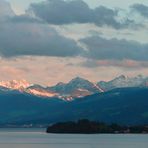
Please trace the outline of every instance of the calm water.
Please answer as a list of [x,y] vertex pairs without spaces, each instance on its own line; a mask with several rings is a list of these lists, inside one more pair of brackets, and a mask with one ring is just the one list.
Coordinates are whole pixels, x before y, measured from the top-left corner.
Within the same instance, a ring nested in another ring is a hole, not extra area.
[[148,135],[98,135],[65,135],[51,134],[47,134],[42,130],[36,130],[38,129],[31,130],[27,130],[5,129],[1,129],[0,132],[0,148],[148,148]]

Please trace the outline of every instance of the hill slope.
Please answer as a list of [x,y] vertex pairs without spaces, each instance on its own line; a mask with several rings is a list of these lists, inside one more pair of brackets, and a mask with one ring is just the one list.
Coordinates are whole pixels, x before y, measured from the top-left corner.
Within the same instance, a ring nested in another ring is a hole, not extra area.
[[76,120],[86,118],[92,120],[101,121],[109,123],[132,124],[148,124],[148,88],[120,88],[122,89],[117,89],[107,92],[93,95],[89,96],[69,102],[63,101],[59,99],[53,98],[49,98],[51,99],[46,98],[36,97],[36,96],[18,92],[19,91],[13,91],[5,90],[1,89],[0,94],[0,124],[32,124],[30,123],[39,124],[47,124],[61,121],[65,121]]

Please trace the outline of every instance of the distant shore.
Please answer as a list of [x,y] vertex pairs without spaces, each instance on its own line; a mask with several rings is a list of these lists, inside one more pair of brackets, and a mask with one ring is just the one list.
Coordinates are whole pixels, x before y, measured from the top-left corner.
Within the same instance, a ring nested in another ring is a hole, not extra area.
[[106,124],[101,122],[97,122],[86,120],[80,120],[76,122],[68,121],[70,122],[63,122],[54,124],[48,127],[46,132],[49,133],[66,134],[131,134],[148,134],[148,126],[144,125],[132,126],[123,126],[116,124]]

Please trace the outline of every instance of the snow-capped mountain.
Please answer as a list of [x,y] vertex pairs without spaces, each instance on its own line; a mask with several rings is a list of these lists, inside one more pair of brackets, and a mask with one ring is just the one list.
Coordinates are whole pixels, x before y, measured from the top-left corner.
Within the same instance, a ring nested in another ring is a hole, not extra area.
[[147,87],[148,85],[147,86],[148,82],[148,78],[141,75],[139,75],[135,77],[129,77],[122,75],[112,80],[107,82],[103,81],[100,81],[97,85],[103,89],[105,91],[111,90],[116,88],[131,87]]
[[0,89],[4,89],[3,90],[5,89],[9,91],[10,90],[16,90],[21,92],[24,93],[32,94],[33,95],[43,97],[58,97],[58,94],[52,91],[45,89],[47,88],[39,85],[31,84],[25,80],[13,80],[11,81],[1,81],[0,84]]
[[98,86],[95,84],[85,79],[78,77],[77,77],[73,79],[68,83],[63,83],[61,82],[57,84],[58,85],[52,87],[48,87],[47,89],[55,92],[59,94],[64,97],[68,97],[77,98],[82,97],[96,93],[102,92],[102,89]]
[[13,80],[11,81],[2,81],[0,82],[0,86],[3,87],[15,90],[23,91],[24,90],[30,86],[30,83],[25,80]]
[[135,77],[129,77],[122,75],[110,81],[106,82],[105,81],[101,81],[96,84],[89,81],[85,79],[78,77],[77,77],[66,83],[61,82],[54,86],[46,86],[44,87],[40,85],[35,84],[31,84],[25,80],[19,80],[5,81],[1,81],[0,84],[0,90],[4,90],[7,92],[14,90],[18,91],[22,93],[26,93],[37,96],[47,98],[51,98],[55,97],[61,99],[63,99],[69,101],[73,100],[75,98],[79,98],[97,93],[99,93],[111,90],[116,88],[131,87],[148,87],[148,77],[145,77],[141,75],[139,75]]

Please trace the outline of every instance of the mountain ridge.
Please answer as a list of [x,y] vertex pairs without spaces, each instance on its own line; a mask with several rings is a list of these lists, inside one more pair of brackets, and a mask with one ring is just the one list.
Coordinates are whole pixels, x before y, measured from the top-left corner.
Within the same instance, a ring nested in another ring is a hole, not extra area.
[[67,83],[60,82],[53,86],[44,86],[44,87],[38,84],[30,84],[28,81],[24,80],[18,80],[6,81],[2,81],[0,82],[0,86],[11,90],[16,90],[38,96],[43,97],[49,97],[47,98],[55,97],[69,101],[73,100],[75,98],[79,98],[91,95],[96,93],[100,93],[112,90],[112,89],[128,87],[148,87],[148,77],[145,77],[141,75],[139,75],[135,77],[130,77],[123,75],[121,75],[109,81],[100,81],[97,83],[93,83],[86,79],[79,77],[74,78],[70,81]]
[[78,98],[93,94],[95,93],[102,92],[102,90],[95,84],[85,79],[78,77],[77,77],[66,83],[61,82],[54,86],[48,87],[50,86],[46,86],[44,87],[40,85],[36,84],[31,84],[25,80],[18,80],[6,81],[2,81],[0,82],[0,86],[4,87],[11,90],[16,90],[27,93],[32,94],[37,96],[46,97],[57,97],[65,100],[70,101],[74,98]]

